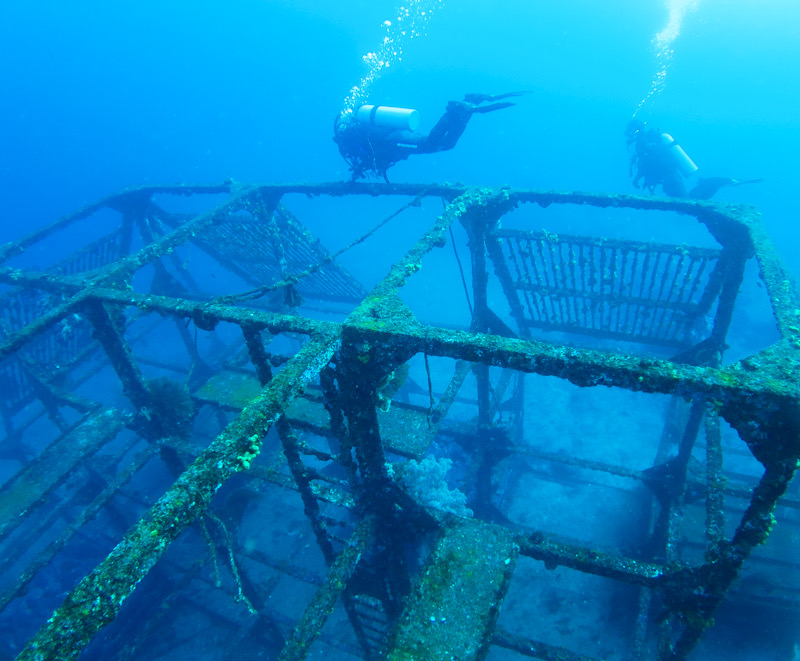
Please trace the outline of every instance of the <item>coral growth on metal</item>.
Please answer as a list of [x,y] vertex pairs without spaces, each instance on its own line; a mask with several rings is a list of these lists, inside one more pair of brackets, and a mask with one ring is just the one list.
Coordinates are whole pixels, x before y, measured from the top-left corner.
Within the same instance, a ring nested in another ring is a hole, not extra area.
[[[232,655],[256,643],[283,659],[304,659],[314,645],[337,650],[338,658],[482,659],[494,645],[540,659],[617,658],[565,638],[542,640],[504,600],[517,584],[530,595],[548,578],[521,579],[526,561],[612,580],[633,594],[622,658],[686,659],[713,629],[714,616],[746,562],[771,533],[779,501],[797,507],[786,491],[800,458],[798,379],[800,304],[754,209],[630,196],[431,185],[335,184],[239,185],[147,187],[112,195],[0,249],[0,372],[6,467],[0,492],[1,606],[5,621],[26,619],[27,635],[4,650],[22,659],[64,659],[79,656],[156,658],[189,645],[169,611],[198,619],[196,639],[214,630]],[[530,374],[589,389],[605,386],[669,401],[657,450],[645,468],[535,445],[530,404],[547,396],[523,388]],[[630,481],[626,494],[648,504],[639,544],[624,548],[525,525],[507,505],[547,509],[546,489],[523,496],[510,486],[542,477],[541,463],[562,468],[541,479],[573,485],[592,472]],[[429,214],[428,226],[369,292],[313,234],[290,208],[292,198],[324,215],[327,202],[357,198],[403,205],[386,219],[366,218],[368,231],[344,248],[367,244],[380,256],[379,228],[400,213]],[[555,232],[543,227],[505,227],[502,221],[521,208],[580,208],[692,217],[712,235],[716,248]],[[472,314],[463,328],[420,322],[403,292],[427,258],[450,242],[454,231],[466,232],[470,267],[461,273]],[[752,356],[726,363],[724,358],[739,289],[754,258],[780,339]],[[737,435],[761,468],[750,484],[738,484],[723,466],[724,435]],[[294,535],[314,541],[317,549],[270,554]],[[93,569],[73,560],[88,543]],[[289,580],[298,586],[288,607],[281,586]],[[122,508],[131,520],[111,525]],[[258,526],[248,513],[262,507]],[[169,352],[154,350],[171,338]]]

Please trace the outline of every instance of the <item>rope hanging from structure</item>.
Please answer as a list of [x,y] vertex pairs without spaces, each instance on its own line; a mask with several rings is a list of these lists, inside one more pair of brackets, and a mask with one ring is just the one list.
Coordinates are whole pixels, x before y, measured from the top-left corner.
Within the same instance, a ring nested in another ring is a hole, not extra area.
[[[473,308],[469,293],[469,289],[466,280],[463,267],[458,253],[453,230],[451,224],[449,228],[449,231],[453,247],[455,258],[458,266],[461,279],[465,294],[466,301],[470,312],[471,318],[473,314]],[[444,198],[442,198],[443,205],[446,209],[446,202]]]

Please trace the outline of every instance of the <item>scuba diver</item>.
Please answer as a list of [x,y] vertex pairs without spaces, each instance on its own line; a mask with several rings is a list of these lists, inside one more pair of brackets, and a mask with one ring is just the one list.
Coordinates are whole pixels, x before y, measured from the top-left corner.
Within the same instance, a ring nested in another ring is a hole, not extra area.
[[334,126],[334,139],[351,172],[351,181],[371,174],[380,175],[388,184],[387,171],[391,166],[413,154],[430,153],[449,150],[454,147],[474,113],[486,113],[516,105],[512,102],[500,100],[520,95],[525,92],[512,92],[498,95],[479,94],[466,94],[463,101],[449,101],[444,114],[428,134],[418,132],[419,116],[417,110],[374,105],[364,105],[354,112],[346,111],[337,117]]
[[695,186],[687,191],[686,179],[698,171],[697,166],[672,136],[647,125],[643,120],[633,119],[628,124],[625,131],[627,145],[631,154],[630,163],[630,175],[636,188],[646,189],[652,194],[657,186],[661,186],[664,194],[673,197],[709,200],[720,188],[759,182],[763,179],[738,180],[726,177],[699,177]]

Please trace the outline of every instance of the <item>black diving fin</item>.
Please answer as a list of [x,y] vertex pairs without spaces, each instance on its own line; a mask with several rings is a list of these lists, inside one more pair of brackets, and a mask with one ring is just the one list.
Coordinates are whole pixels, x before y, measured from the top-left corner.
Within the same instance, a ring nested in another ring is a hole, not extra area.
[[512,102],[502,102],[484,106],[476,106],[472,108],[472,112],[477,113],[485,113],[509,107],[516,105]]
[[531,93],[528,91],[517,91],[494,95],[481,93],[469,93],[464,95],[464,101],[471,104],[480,104],[489,101],[498,101],[502,99],[513,97],[521,96],[524,94]]

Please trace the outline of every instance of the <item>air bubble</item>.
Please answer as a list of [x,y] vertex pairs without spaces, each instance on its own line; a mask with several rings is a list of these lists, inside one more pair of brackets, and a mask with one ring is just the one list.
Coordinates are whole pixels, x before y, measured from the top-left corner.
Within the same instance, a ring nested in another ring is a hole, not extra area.
[[[362,58],[368,68],[358,85],[354,85],[344,102],[343,113],[348,114],[367,101],[371,86],[380,76],[383,70],[400,61],[405,41],[425,34],[425,27],[434,9],[443,5],[443,0],[413,0],[397,8],[395,21],[387,19],[381,24],[386,33],[377,51],[365,54]],[[403,23],[404,19],[412,19],[408,28]]]
[[666,0],[666,4],[669,14],[668,23],[654,38],[652,42],[656,51],[656,62],[657,66],[649,92],[640,102],[633,115],[635,117],[641,110],[645,104],[654,100],[664,90],[667,73],[671,65],[674,52],[672,45],[675,39],[679,36],[686,13],[696,8],[699,0]]

